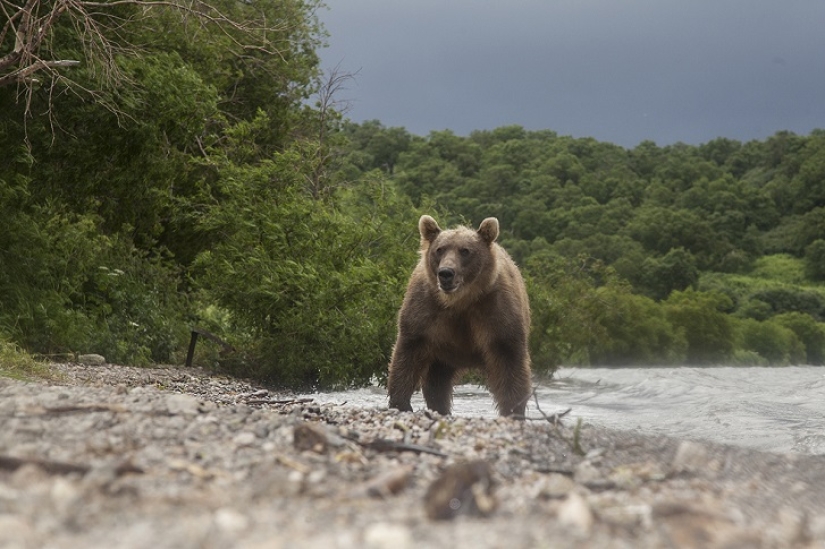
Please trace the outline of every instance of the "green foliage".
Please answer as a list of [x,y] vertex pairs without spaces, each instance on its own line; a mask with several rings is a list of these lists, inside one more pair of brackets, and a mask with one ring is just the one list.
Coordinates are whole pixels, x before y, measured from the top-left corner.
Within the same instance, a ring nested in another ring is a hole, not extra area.
[[825,317],[825,298],[820,292],[792,287],[776,287],[758,291],[753,294],[752,298],[768,305],[772,315],[788,312],[800,312],[808,314],[820,321]]
[[177,292],[177,278],[173,268],[134,249],[130,243],[101,235],[94,217],[62,213],[50,208],[34,208],[29,212],[14,210],[10,202],[0,203],[0,210],[5,210],[8,230],[0,234],[0,264],[16,267],[0,272],[0,328],[25,348],[45,354],[75,351],[100,353],[112,361],[131,363],[169,361],[183,339],[185,303]]
[[804,259],[805,271],[805,276],[811,280],[820,282],[825,280],[825,240],[821,239],[817,239],[807,246]]
[[775,321],[759,321],[751,319],[738,320],[736,326],[740,340],[740,348],[747,352],[755,353],[769,365],[783,365],[804,363],[806,359],[805,346],[799,339],[794,331]]
[[[193,11],[181,12],[168,5],[140,13],[132,6],[112,6],[118,21],[116,32],[105,37],[124,47],[113,58],[91,57],[71,72],[71,81],[59,80],[33,93],[30,102],[20,101],[11,87],[0,88],[0,149],[7,152],[0,166],[0,213],[5,221],[0,234],[0,331],[27,350],[43,354],[70,351],[102,353],[110,361],[138,364],[179,360],[198,306],[191,294],[199,283],[191,269],[193,260],[222,240],[203,219],[226,199],[223,170],[230,168],[208,158],[231,158],[240,165],[258,162],[318,131],[303,105],[318,81],[316,53],[322,33],[314,12],[317,1],[277,0],[261,6],[219,1],[215,6],[236,22],[266,21],[256,36],[228,22],[198,20]],[[48,49],[57,58],[76,58],[82,37],[66,18],[57,20]],[[236,138],[245,127],[243,150]],[[266,46],[245,48],[261,39]],[[305,164],[318,157],[308,152]]]
[[16,379],[26,380],[34,378],[47,378],[51,375],[47,367],[36,361],[27,353],[18,346],[0,334],[0,377],[10,377]]
[[599,324],[598,317],[602,304],[594,288],[597,278],[602,275],[603,267],[583,259],[575,262],[547,254],[536,254],[529,259],[523,270],[530,300],[532,317],[530,345],[534,370],[543,373],[552,373],[564,361],[589,364],[589,348],[606,337],[605,328]]
[[179,291],[181,282],[178,271],[165,257],[140,251],[117,241],[84,286],[83,307],[94,320],[94,330],[89,336],[88,346],[112,362],[134,364],[163,363],[180,359],[189,334],[188,327],[190,316],[187,296]]
[[204,219],[208,229],[224,235],[218,244],[198,257],[196,272],[203,288],[203,300],[217,303],[228,312],[231,319],[230,333],[243,334],[248,354],[242,367],[249,373],[280,385],[322,387],[365,383],[375,376],[384,376],[395,331],[393,321],[411,266],[415,261],[416,241],[410,233],[414,233],[418,216],[407,201],[381,180],[369,180],[334,193],[337,208],[331,202],[313,199],[305,191],[301,156],[288,152],[253,167],[226,169],[225,190],[229,197]]
[[657,300],[664,300],[673,291],[680,291],[695,287],[699,277],[699,271],[696,266],[696,262],[692,254],[683,248],[672,248],[662,258],[647,257],[642,264],[641,268],[642,286],[651,297]]
[[723,294],[698,292],[690,290],[682,292],[673,292],[664,304],[667,317],[673,327],[683,335],[687,344],[686,358],[689,362],[699,364],[722,364],[732,356],[734,349],[734,333],[731,319],[723,311],[732,307],[729,298]]
[[684,332],[675,329],[667,317],[665,309],[649,298],[633,294],[620,285],[601,287],[597,293],[602,302],[602,307],[599,313],[598,322],[605,330],[605,337],[591,345],[589,353],[592,365],[654,365],[677,364],[685,361],[687,356],[687,343]]
[[[821,365],[825,364],[825,324],[819,323],[809,315],[796,312],[779,314],[771,320],[776,323],[792,331],[804,346],[805,355],[802,361],[808,364],[817,365]],[[799,357],[794,357],[798,360]]]
[[803,263],[800,259],[787,254],[774,254],[772,255],[766,255],[757,259],[754,263],[750,276],[755,278],[774,281],[781,283],[800,285],[806,281]]

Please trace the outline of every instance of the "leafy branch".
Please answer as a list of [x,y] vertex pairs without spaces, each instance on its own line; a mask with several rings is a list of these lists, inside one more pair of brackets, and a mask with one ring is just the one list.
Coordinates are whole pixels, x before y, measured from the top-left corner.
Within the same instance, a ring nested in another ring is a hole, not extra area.
[[[140,47],[130,40],[126,31],[129,24],[142,21],[163,9],[176,13],[184,24],[194,18],[198,26],[223,35],[235,49],[235,55],[241,56],[252,53],[283,58],[283,53],[273,42],[273,36],[286,30],[285,24],[269,22],[265,14],[246,10],[243,16],[235,17],[228,15],[214,6],[199,0],[117,0],[110,2],[68,0],[0,0],[0,87],[15,85],[19,86],[19,95],[26,98],[26,115],[30,114],[31,97],[44,76],[52,82],[51,87],[60,82],[77,92],[96,95],[95,91],[83,86],[66,76],[65,69],[83,64],[100,77],[102,86],[117,88],[124,78],[116,62],[118,55],[132,55],[140,51]],[[80,45],[81,59],[58,59],[55,44],[60,30],[65,27]],[[50,90],[49,111],[52,105]]]

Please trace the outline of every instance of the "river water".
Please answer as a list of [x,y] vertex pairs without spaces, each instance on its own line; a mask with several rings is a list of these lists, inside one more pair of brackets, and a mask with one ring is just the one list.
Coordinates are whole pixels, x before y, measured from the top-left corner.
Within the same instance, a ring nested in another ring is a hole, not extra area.
[[[732,444],[769,451],[825,455],[825,367],[801,367],[775,368],[725,367],[702,368],[688,367],[664,368],[563,368],[556,372],[553,380],[541,383],[537,389],[538,408],[533,400],[528,405],[527,415],[537,417],[573,408],[565,423],[572,426],[579,417],[592,424],[613,428]],[[496,417],[492,399],[485,388],[467,384],[456,387],[453,413],[457,416]],[[371,408],[387,407],[386,391],[379,386],[351,391],[311,395],[317,400]],[[413,409],[424,409],[424,403],[419,392],[413,399]]]

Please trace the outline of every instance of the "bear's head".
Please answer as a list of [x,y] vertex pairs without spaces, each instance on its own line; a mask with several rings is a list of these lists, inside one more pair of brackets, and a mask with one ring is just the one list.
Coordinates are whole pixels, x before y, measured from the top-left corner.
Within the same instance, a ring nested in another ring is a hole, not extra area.
[[496,254],[493,248],[499,233],[499,224],[497,219],[492,217],[484,219],[477,230],[466,227],[442,230],[434,219],[426,214],[419,219],[419,229],[421,236],[421,251],[429,279],[437,288],[442,299],[446,303],[482,293],[488,289],[497,275]]

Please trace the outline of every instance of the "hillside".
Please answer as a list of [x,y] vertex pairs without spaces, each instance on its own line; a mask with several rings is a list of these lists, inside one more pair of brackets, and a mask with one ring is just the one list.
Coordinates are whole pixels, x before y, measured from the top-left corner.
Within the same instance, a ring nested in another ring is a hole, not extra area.
[[533,306],[538,324],[534,333],[534,357],[546,363],[635,364],[735,362],[755,364],[823,363],[825,305],[822,282],[825,277],[825,132],[816,131],[807,137],[781,132],[766,140],[743,143],[722,138],[697,146],[681,144],[664,147],[646,141],[631,150],[589,139],[566,138],[549,131],[531,132],[517,126],[474,132],[465,138],[443,130],[421,138],[376,121],[343,126],[349,140],[342,167],[351,179],[377,172],[392,182],[420,208],[441,212],[441,221],[477,223],[491,214],[499,217],[503,230],[502,241],[530,278]]

